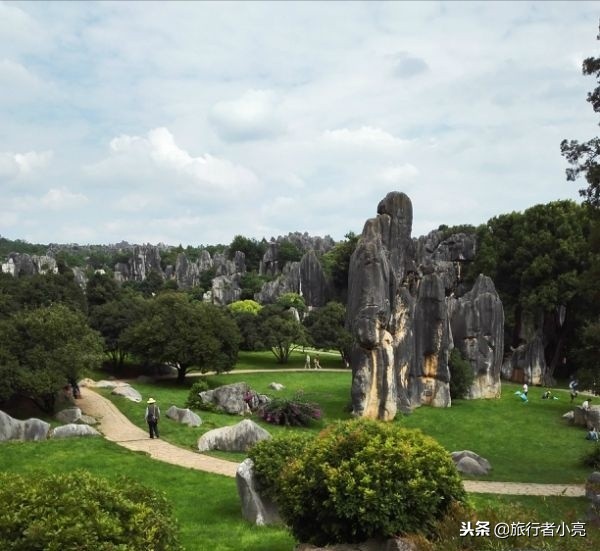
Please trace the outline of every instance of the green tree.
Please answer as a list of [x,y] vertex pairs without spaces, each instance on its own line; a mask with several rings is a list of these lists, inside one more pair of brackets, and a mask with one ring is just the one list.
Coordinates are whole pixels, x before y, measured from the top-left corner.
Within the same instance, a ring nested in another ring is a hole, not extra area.
[[569,337],[577,326],[578,300],[581,295],[581,276],[588,269],[590,258],[588,238],[590,231],[590,218],[588,209],[571,201],[557,201],[542,205],[537,205],[521,213],[514,212],[496,217],[488,221],[485,228],[478,230],[480,250],[472,266],[473,273],[485,273],[492,277],[504,305],[507,333],[504,346],[518,346],[523,340],[523,328],[527,326],[544,331],[547,368],[543,375],[544,384],[553,384],[555,370],[561,363]]
[[185,293],[165,292],[150,300],[148,311],[143,319],[123,332],[121,336],[121,345],[129,351],[148,363],[174,365],[178,371],[178,381],[182,383],[190,370],[199,370],[203,372],[210,370],[219,372],[231,370],[237,360],[240,335],[237,326],[225,309],[209,304],[190,301]]
[[260,323],[259,329],[262,340],[265,346],[271,350],[279,364],[286,364],[292,351],[299,347],[307,344],[307,339],[306,332],[302,324],[296,319],[291,311],[285,309],[280,305],[265,305],[259,314]]
[[75,311],[62,304],[53,305],[32,310],[22,310],[7,319],[0,321],[0,340],[3,344],[0,359],[3,374],[11,387],[11,393],[29,397],[48,413],[53,411],[56,393],[70,380],[79,378],[84,370],[96,367],[100,364],[102,356],[102,342],[100,336],[88,326],[85,318],[81,312]]
[[457,348],[453,348],[451,352],[448,363],[450,372],[450,394],[452,399],[461,399],[467,397],[471,388],[474,378],[473,370],[469,361],[465,359]]
[[231,303],[226,307],[233,313],[248,313],[258,315],[262,307],[257,301],[251,300],[245,299],[247,300],[241,300]]
[[241,294],[241,299],[254,299],[255,295],[260,292],[264,283],[267,279],[265,277],[259,276],[256,271],[250,271],[252,272],[247,272],[241,276],[240,280]]
[[96,272],[88,280],[86,286],[86,294],[88,307],[91,307],[99,305],[118,299],[120,292],[120,288],[112,275],[104,274]]
[[236,251],[244,252],[247,271],[258,271],[260,262],[266,250],[266,242],[248,238],[241,235],[236,235],[232,241],[228,248],[229,258],[233,259]]
[[90,309],[89,319],[91,327],[98,331],[104,339],[104,350],[110,361],[114,371],[123,367],[127,352],[121,341],[123,332],[143,319],[147,310],[148,303],[140,295],[130,291],[125,291],[119,299],[94,306]]
[[282,293],[276,300],[276,303],[285,309],[295,308],[301,316],[305,312],[306,308],[305,300],[302,296],[297,293],[293,292]]
[[277,257],[279,263],[279,267],[282,269],[286,262],[293,262],[300,261],[302,257],[302,252],[292,241],[284,240],[279,243]]
[[71,272],[55,274],[51,273],[28,276],[22,276],[18,278],[19,287],[18,296],[18,300],[21,306],[25,308],[37,308],[58,303],[66,304],[75,309],[85,312],[87,308],[87,301],[84,293],[80,286],[76,283]]
[[[595,137],[585,142],[580,142],[576,140],[562,140],[561,145],[561,153],[573,167],[565,169],[568,181],[575,181],[580,175],[584,175],[588,184],[586,188],[580,190],[580,194],[588,204],[596,208],[600,208],[600,165],[598,161],[600,154],[600,138]],[[600,58],[594,57],[588,57],[583,61],[582,70],[584,75],[593,75],[599,85],[593,91],[588,93],[587,100],[592,106],[595,113],[600,113]],[[600,41],[600,33],[596,37]]]
[[354,232],[350,232],[345,235],[345,240],[338,243],[329,251],[322,256],[321,262],[325,273],[330,276],[338,298],[342,302],[346,302],[348,286],[348,279],[350,260],[352,254],[356,248],[359,238]]
[[312,311],[303,322],[307,329],[309,338],[314,347],[324,350],[339,350],[343,360],[347,360],[348,352],[353,340],[351,335],[345,328],[345,322],[346,310],[344,305],[338,302],[331,301],[323,307]]

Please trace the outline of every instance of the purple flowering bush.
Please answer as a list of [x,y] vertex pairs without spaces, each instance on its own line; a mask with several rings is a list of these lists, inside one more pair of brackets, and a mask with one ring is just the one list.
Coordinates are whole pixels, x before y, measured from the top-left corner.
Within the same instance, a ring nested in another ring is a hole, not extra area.
[[274,398],[268,403],[261,405],[258,412],[259,416],[268,423],[287,426],[308,426],[311,422],[320,420],[322,416],[322,412],[318,404],[308,402],[303,400],[301,394],[297,394],[292,398]]

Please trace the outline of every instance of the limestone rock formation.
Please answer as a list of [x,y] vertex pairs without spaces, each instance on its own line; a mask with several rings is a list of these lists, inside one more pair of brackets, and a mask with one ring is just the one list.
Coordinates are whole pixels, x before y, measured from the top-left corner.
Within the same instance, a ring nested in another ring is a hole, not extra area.
[[51,438],[60,439],[76,437],[96,436],[100,436],[100,433],[92,427],[84,424],[71,423],[54,428],[51,432]]
[[526,382],[531,385],[539,385],[543,384],[543,375],[546,366],[543,337],[540,331],[524,343],[513,349],[504,361],[501,369],[503,378],[521,383]]
[[60,411],[55,415],[56,419],[66,424],[70,424],[74,423],[79,424],[94,425],[99,422],[93,417],[89,416],[83,414],[80,408],[76,407],[70,407],[72,408],[67,408]]
[[305,302],[308,307],[322,307],[328,302],[330,295],[329,286],[321,265],[313,249],[302,256],[299,268],[300,273],[299,294],[304,298]]
[[480,274],[471,291],[458,298],[450,298],[449,305],[452,334],[454,346],[459,349],[463,357],[471,363],[474,371],[474,381],[469,394],[469,398],[499,398],[501,389],[500,376],[503,353],[503,343],[504,315],[501,301],[490,278]]
[[1,265],[0,271],[4,273],[8,273],[15,277],[49,273],[58,273],[57,263],[53,257],[48,255],[30,255],[26,253],[10,253],[6,259]]
[[246,419],[235,425],[214,429],[202,435],[198,441],[197,447],[200,452],[212,450],[231,451],[245,452],[251,447],[258,442],[265,439],[271,438],[270,433],[249,419]]
[[142,401],[142,397],[140,393],[135,389],[128,384],[120,384],[112,390],[111,394],[118,395],[126,398],[131,401],[140,403]]
[[444,238],[443,232],[433,232],[424,238],[412,239],[412,203],[404,193],[390,192],[378,205],[376,218],[368,219],[350,262],[346,327],[356,339],[349,359],[353,370],[352,399],[354,414],[386,420],[393,419],[398,409],[405,411],[422,404],[445,407],[450,405],[448,358],[456,337],[458,346],[473,366],[476,378],[471,394],[472,398],[498,396],[503,345],[503,312],[501,303],[490,279],[481,276],[469,292],[463,286],[461,273],[462,263],[474,257],[476,244],[472,236],[459,234]]
[[174,405],[167,410],[165,415],[169,418],[174,420],[180,423],[185,424],[191,427],[197,427],[201,425],[202,421],[200,417],[189,409],[185,408],[179,408]]
[[256,294],[255,299],[262,304],[274,303],[278,297],[285,293],[291,292],[300,293],[300,262],[287,262],[281,274],[275,279],[271,281],[265,282],[260,292]]
[[246,393],[250,391],[250,387],[245,382],[239,382],[219,387],[215,389],[201,392],[199,394],[200,399],[207,404],[212,404],[217,411],[222,411],[228,413],[241,415],[251,413],[248,405],[244,399]]
[[46,440],[50,429],[50,424],[36,418],[32,418],[25,420],[14,419],[9,415],[0,410],[0,441],[16,440],[27,441],[31,441]]
[[236,484],[242,507],[242,515],[244,519],[258,526],[270,525],[282,522],[277,508],[273,501],[262,495],[257,487],[254,471],[254,464],[251,458],[246,458],[239,466],[236,472]]
[[212,291],[211,295],[213,304],[225,305],[235,301],[240,300],[242,292],[240,284],[240,277],[239,273],[234,275],[219,275],[212,280]]

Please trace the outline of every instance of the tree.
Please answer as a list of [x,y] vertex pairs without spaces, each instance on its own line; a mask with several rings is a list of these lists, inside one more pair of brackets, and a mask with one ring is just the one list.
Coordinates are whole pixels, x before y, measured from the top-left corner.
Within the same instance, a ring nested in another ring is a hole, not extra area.
[[37,308],[53,304],[60,303],[66,304],[75,309],[86,312],[87,308],[87,303],[85,295],[82,289],[75,281],[72,272],[55,274],[51,273],[19,277],[18,282],[19,286],[18,299],[22,307],[31,308]]
[[281,306],[285,309],[295,308],[297,312],[301,315],[305,312],[306,308],[305,300],[302,296],[297,293],[293,292],[284,293],[277,298],[276,303]]
[[338,297],[342,302],[346,301],[348,286],[348,279],[350,259],[357,245],[359,238],[354,232],[350,232],[345,235],[345,240],[338,243],[329,251],[322,256],[322,265],[326,273],[331,276],[334,288]]
[[118,299],[120,292],[119,286],[115,280],[111,275],[95,272],[88,280],[86,286],[86,294],[88,307],[91,307],[99,305]]
[[284,240],[279,243],[277,257],[280,269],[288,262],[300,261],[302,257],[302,252],[292,241]]
[[[581,175],[585,176],[588,186],[580,191],[580,195],[585,198],[585,202],[596,208],[600,208],[600,165],[598,161],[600,154],[600,138],[596,137],[582,143],[576,140],[562,140],[561,145],[561,153],[573,167],[566,169],[567,180],[574,181]],[[587,100],[592,106],[594,112],[600,113],[600,58],[588,57],[583,61],[582,70],[584,75],[594,75],[599,85],[593,91],[588,93]],[[600,33],[596,37],[600,41]]]
[[504,306],[506,327],[508,332],[505,342],[506,347],[520,345],[527,336],[524,329],[528,327],[543,332],[547,368],[543,374],[544,384],[552,384],[555,372],[564,357],[568,339],[577,326],[582,275],[588,269],[590,258],[588,238],[590,231],[589,209],[570,201],[557,201],[542,205],[537,205],[521,213],[514,212],[496,217],[488,221],[485,229],[478,230],[480,250],[473,264],[474,273],[485,273],[493,279]]
[[280,305],[265,305],[259,314],[260,322],[260,333],[264,345],[270,349],[276,358],[277,362],[283,364],[287,363],[291,352],[297,348],[306,344],[307,340],[305,329],[295,317],[291,311],[285,309]]
[[266,243],[263,241],[260,242],[255,239],[250,239],[240,235],[236,235],[232,241],[228,248],[229,254],[229,258],[233,259],[236,251],[244,252],[247,271],[258,271],[260,262],[266,250]]
[[253,300],[245,299],[247,300],[241,300],[230,303],[227,307],[232,313],[247,313],[255,315],[258,315],[262,307],[259,303]]
[[345,328],[345,322],[346,310],[344,305],[338,302],[333,301],[328,303],[322,308],[311,311],[304,321],[310,340],[315,347],[324,350],[339,350],[343,360],[347,360],[347,353],[352,343],[352,336]]
[[100,332],[104,340],[104,349],[110,360],[114,370],[122,368],[127,352],[121,341],[121,337],[124,331],[144,318],[148,303],[139,295],[133,292],[124,292],[119,300],[115,300],[91,307],[89,318],[91,327]]
[[29,397],[45,411],[53,412],[56,393],[70,380],[79,378],[84,370],[97,367],[101,363],[102,353],[102,342],[100,336],[88,326],[85,318],[81,312],[75,311],[62,304],[53,305],[32,310],[22,310],[5,320],[0,321],[0,340],[3,344],[0,360],[3,383],[11,387],[10,393]]
[[124,331],[121,337],[121,345],[129,351],[148,363],[174,365],[178,371],[178,381],[183,384],[187,372],[191,370],[207,371],[212,370],[219,372],[231,370],[237,359],[240,336],[237,326],[226,310],[214,305],[190,301],[186,294],[173,292],[165,292],[149,300],[148,311],[144,318]]

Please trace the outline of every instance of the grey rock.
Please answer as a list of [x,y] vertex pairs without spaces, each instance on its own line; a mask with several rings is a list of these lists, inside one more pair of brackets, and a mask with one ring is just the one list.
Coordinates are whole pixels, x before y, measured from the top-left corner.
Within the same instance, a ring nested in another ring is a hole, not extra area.
[[123,383],[118,381],[106,380],[101,380],[92,383],[88,382],[86,386],[93,386],[99,388],[113,388],[113,389],[119,386],[123,386],[125,384]]
[[330,295],[329,286],[318,258],[313,250],[305,253],[301,260],[299,269],[300,273],[300,278],[299,291],[308,307],[322,307],[328,302]]
[[80,408],[75,407],[69,408],[63,410],[59,412],[55,415],[56,419],[63,423],[75,423],[79,421],[82,416],[82,412]]
[[220,305],[225,305],[240,300],[242,291],[240,284],[240,277],[238,274],[230,275],[224,274],[226,275],[219,275],[212,280],[212,303]]
[[265,282],[262,287],[260,292],[255,295],[255,299],[262,304],[267,304],[274,303],[278,297],[285,293],[292,292],[300,294],[301,287],[300,280],[300,262],[287,262],[281,274],[275,280]]
[[543,338],[541,332],[529,338],[527,342],[511,350],[509,355],[505,359],[501,369],[502,377],[508,380],[521,383],[525,382],[531,385],[539,385],[543,384],[543,374],[546,369],[546,364],[545,360]]
[[455,464],[458,471],[464,474],[477,475],[487,475],[491,470],[491,466],[488,460],[485,459],[473,452],[468,450],[462,450],[464,451],[452,452],[451,456]]
[[99,432],[91,426],[83,424],[72,423],[57,427],[52,430],[51,436],[56,439],[60,439],[76,437],[100,436]]
[[594,471],[587,479],[585,488],[586,494],[585,494],[588,499],[594,499],[600,496],[600,472]]
[[273,382],[269,384],[269,388],[274,389],[272,390],[280,391],[284,389],[285,388],[284,385],[280,384],[280,383]]
[[209,431],[200,437],[198,441],[198,450],[202,452],[216,449],[223,451],[232,451],[245,452],[257,442],[272,437],[267,431],[249,419],[246,419],[235,425],[220,428]]
[[202,421],[200,417],[195,413],[188,409],[179,408],[174,405],[167,410],[166,415],[167,417],[183,424],[185,424],[191,427],[197,427],[201,425]]
[[25,420],[18,420],[13,418],[4,412],[0,410],[0,441],[16,440],[27,441],[31,441],[46,440],[50,429],[50,424],[36,418],[32,418]]
[[448,302],[450,313],[453,344],[473,368],[474,380],[468,398],[499,398],[501,389],[501,383],[500,379],[504,345],[504,314],[502,304],[491,279],[480,274],[470,291],[459,298],[450,298]]
[[600,405],[590,405],[589,409],[585,411],[585,415],[586,425],[588,429],[595,428],[600,431]]
[[281,523],[282,521],[277,508],[273,501],[261,495],[257,485],[254,473],[254,463],[250,458],[246,458],[239,466],[236,472],[236,484],[242,507],[242,515],[244,519],[258,526],[268,525]]
[[112,390],[111,394],[121,396],[131,401],[136,402],[141,402],[142,398],[141,394],[135,389],[129,385],[124,384],[116,387]]
[[569,411],[562,416],[563,419],[567,420],[570,424],[574,424],[574,411]]
[[213,405],[217,411],[221,411],[232,414],[238,414],[242,415],[250,413],[249,407],[244,400],[245,393],[249,391],[250,387],[245,382],[240,382],[222,386],[212,390],[200,392],[199,396],[203,402]]

